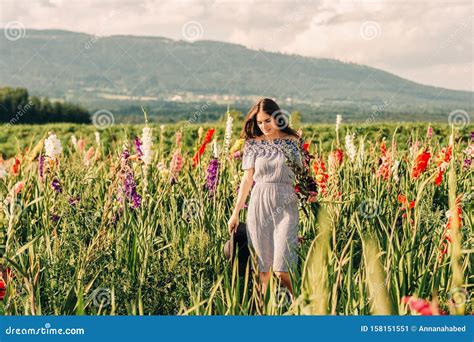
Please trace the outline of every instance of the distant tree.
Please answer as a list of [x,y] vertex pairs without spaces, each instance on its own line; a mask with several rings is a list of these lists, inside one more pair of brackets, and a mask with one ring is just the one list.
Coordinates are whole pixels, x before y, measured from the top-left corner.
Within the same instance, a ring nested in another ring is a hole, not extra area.
[[2,87],[0,90],[0,122],[7,122],[11,124],[24,123],[28,123],[41,124],[51,122],[62,122],[85,123],[91,123],[90,114],[85,108],[71,103],[51,102],[48,98],[42,99],[34,96],[30,98],[27,90],[23,88]]

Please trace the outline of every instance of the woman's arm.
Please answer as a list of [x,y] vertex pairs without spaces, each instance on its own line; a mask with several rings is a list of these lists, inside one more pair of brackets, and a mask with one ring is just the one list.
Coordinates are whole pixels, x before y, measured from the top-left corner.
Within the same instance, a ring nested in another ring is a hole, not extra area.
[[243,207],[245,203],[253,183],[253,180],[254,168],[250,168],[250,169],[245,170],[241,182],[237,199],[232,215],[238,215],[240,211]]
[[239,223],[239,212],[243,207],[245,203],[253,183],[254,167],[245,170],[240,184],[239,191],[234,209],[231,217],[228,222],[228,228],[230,235],[236,229]]

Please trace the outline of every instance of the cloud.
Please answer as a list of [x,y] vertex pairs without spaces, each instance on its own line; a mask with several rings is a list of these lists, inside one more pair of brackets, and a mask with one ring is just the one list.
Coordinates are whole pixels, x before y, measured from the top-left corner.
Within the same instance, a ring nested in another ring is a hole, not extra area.
[[174,39],[183,39],[182,27],[189,21],[197,21],[203,28],[202,39],[218,40],[241,44],[253,48],[325,58],[334,58],[380,68],[420,83],[465,90],[474,90],[473,77],[473,5],[471,1],[444,1],[435,3],[428,1],[401,2],[393,1],[325,0],[321,1],[301,0],[263,0],[259,1],[241,0],[172,0],[164,1],[142,0],[89,0],[81,1],[45,0],[37,1],[15,0],[4,0],[0,19],[2,27],[10,21],[20,21],[28,28],[46,29],[57,28],[102,35],[126,34],[168,37]]

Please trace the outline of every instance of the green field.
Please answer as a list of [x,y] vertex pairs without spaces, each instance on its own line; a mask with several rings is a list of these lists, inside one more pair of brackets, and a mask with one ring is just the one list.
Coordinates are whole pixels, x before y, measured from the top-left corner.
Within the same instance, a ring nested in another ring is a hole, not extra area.
[[[278,294],[276,282],[272,283],[265,298],[258,297],[256,276],[248,273],[239,278],[223,256],[222,248],[228,238],[227,223],[233,208],[242,171],[241,162],[223,150],[225,125],[203,125],[203,129],[216,128],[214,136],[219,147],[219,169],[216,193],[212,196],[206,188],[206,171],[212,152],[212,143],[208,145],[199,165],[193,168],[192,158],[199,146],[197,125],[166,125],[160,133],[160,125],[153,125],[153,161],[147,168],[140,159],[122,157],[124,145],[135,155],[134,137],[141,136],[143,125],[116,125],[100,131],[100,144],[95,139],[96,128],[91,125],[54,124],[42,126],[1,126],[0,145],[5,172],[0,180],[2,203],[0,214],[1,254],[6,291],[0,305],[0,312],[9,315],[58,315],[81,314],[95,315],[216,314],[228,315],[285,314],[339,314],[343,315],[444,313],[449,314],[472,314],[473,267],[472,186],[473,165],[468,165],[473,126],[451,127],[434,123],[432,138],[426,136],[428,123],[341,125],[337,139],[334,125],[304,125],[300,127],[313,155],[328,168],[327,189],[318,193],[319,210],[305,215],[301,209],[299,235],[304,238],[299,250],[300,266],[293,280],[296,299],[292,304]],[[39,172],[39,155],[44,153],[42,139],[53,131],[62,142],[62,154],[45,161],[42,178]],[[141,201],[137,209],[117,193],[123,186],[123,169],[132,175]],[[170,182],[170,162],[177,149],[175,134],[181,129],[183,166],[174,184]],[[452,133],[452,152],[439,186],[434,181]],[[418,177],[412,177],[416,158],[424,148],[432,156]],[[356,160],[352,162],[345,146],[345,133],[355,133]],[[328,157],[336,148],[345,151],[341,165],[329,166]],[[389,176],[376,176],[389,155]],[[462,212],[460,221],[446,218],[448,209],[451,213]],[[417,300],[424,300],[425,312],[410,305]],[[70,139],[73,133],[84,146],[76,149]],[[241,128],[234,126],[231,146],[237,138]],[[413,296],[409,305],[404,303],[404,296]]]

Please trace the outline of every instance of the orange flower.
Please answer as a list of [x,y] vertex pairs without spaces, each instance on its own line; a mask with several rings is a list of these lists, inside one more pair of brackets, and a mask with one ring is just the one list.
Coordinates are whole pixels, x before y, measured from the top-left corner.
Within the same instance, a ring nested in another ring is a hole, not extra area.
[[327,187],[326,183],[329,176],[326,172],[326,167],[323,160],[319,159],[314,162],[313,167],[314,171],[316,175],[315,179],[317,184],[320,188],[321,192],[324,196],[327,192],[326,189],[328,188]]
[[416,158],[415,159],[412,171],[412,177],[413,179],[417,179],[427,168],[431,155],[425,148],[424,150],[420,151]]
[[415,201],[413,200],[408,203],[408,202],[407,198],[403,195],[399,194],[397,198],[399,202],[399,203],[403,204],[404,209],[406,209],[408,206],[408,209],[413,209],[415,206]]

